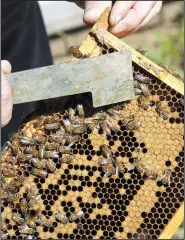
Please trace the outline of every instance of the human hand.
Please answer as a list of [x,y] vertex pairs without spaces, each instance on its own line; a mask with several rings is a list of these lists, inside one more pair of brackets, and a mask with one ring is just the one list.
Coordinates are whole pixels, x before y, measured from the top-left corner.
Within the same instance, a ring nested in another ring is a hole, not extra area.
[[2,60],[1,63],[1,127],[3,127],[7,125],[10,122],[12,115],[13,104],[11,87],[10,86],[7,79],[6,78],[5,74],[7,74],[11,72],[11,65],[8,61],[4,60]]
[[[110,6],[111,10],[109,21],[110,26],[109,31],[116,36],[120,38],[124,37],[128,35],[141,28],[151,21],[160,11],[162,6],[162,1],[116,1],[112,7],[112,1],[76,1],[82,7],[84,7],[84,15],[83,19],[85,23],[90,24],[94,24],[98,19],[106,8]],[[80,2],[82,3],[84,2],[84,6],[81,5]]]

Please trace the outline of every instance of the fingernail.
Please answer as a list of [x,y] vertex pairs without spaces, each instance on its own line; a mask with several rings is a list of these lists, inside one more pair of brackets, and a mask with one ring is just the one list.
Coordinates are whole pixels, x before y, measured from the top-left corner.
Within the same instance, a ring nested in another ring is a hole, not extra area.
[[114,16],[110,18],[110,22],[111,26],[115,26],[116,25],[122,20],[122,16],[120,15],[115,16],[117,17]]

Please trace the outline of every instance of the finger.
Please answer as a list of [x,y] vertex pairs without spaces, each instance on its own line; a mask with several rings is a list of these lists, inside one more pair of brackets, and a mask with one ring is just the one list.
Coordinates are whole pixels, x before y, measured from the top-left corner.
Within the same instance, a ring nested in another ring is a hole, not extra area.
[[143,21],[149,13],[153,7],[155,5],[156,1],[145,1],[147,2],[141,1],[137,1],[137,2],[129,11],[125,18],[121,21],[114,27],[110,28],[110,32],[117,36],[118,37],[123,37],[128,35],[134,31]]
[[135,29],[136,32],[139,28],[140,29],[149,23],[154,17],[158,15],[162,7],[162,1],[157,1],[155,5],[148,15],[144,20],[139,26],[139,27]]
[[103,12],[107,7],[111,7],[112,5],[112,1],[86,1],[85,4],[85,10],[83,20],[86,24],[94,24],[99,18]]
[[11,64],[6,60],[1,60],[1,71],[4,71],[2,72],[6,74],[10,73],[12,68],[11,69]]
[[[7,79],[6,78],[4,73],[2,71],[1,73],[1,127],[3,127],[7,125],[11,119],[12,115],[13,104],[12,95],[11,87],[10,86]],[[8,69],[7,69],[5,70],[10,70]]]
[[112,8],[109,21],[110,26],[112,27],[116,25],[122,20],[124,19],[128,12],[133,6],[137,1],[116,1],[116,2]]

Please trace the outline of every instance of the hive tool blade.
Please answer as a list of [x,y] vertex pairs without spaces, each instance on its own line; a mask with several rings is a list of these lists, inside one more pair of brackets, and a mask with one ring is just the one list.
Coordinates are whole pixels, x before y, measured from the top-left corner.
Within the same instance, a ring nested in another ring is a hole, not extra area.
[[125,50],[123,51],[99,56],[57,65],[48,66],[30,70],[7,74],[7,78],[12,88],[13,96],[13,103],[16,104],[41,100],[84,93],[87,92],[92,92],[93,106],[98,107],[132,99],[135,97],[133,83],[132,60],[130,50]]

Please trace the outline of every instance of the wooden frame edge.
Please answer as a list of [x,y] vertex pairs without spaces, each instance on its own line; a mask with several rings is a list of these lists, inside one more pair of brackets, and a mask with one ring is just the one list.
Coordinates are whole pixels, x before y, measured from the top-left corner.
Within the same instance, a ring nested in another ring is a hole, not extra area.
[[178,92],[184,95],[184,83],[156,64],[143,55],[138,52],[129,46],[106,30],[102,29],[98,30],[93,30],[92,28],[92,33],[97,37],[101,44],[105,44],[119,51],[126,49],[130,50],[132,54],[132,61],[137,64],[148,72],[174,89]]

